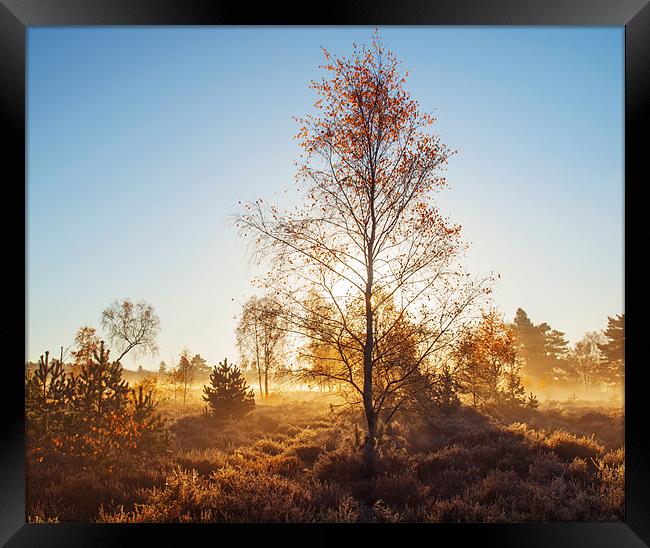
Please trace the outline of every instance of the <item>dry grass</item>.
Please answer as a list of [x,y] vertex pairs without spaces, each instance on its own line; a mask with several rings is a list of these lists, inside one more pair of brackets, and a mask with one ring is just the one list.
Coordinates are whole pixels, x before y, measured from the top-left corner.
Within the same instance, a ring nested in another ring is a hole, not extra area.
[[28,463],[28,520],[35,521],[173,522],[216,521],[242,522],[251,521],[598,521],[622,519],[624,500],[624,449],[616,411],[543,410],[515,416],[502,409],[488,416],[466,408],[451,416],[392,424],[383,437],[376,476],[363,479],[357,417],[351,412],[330,411],[331,396],[305,393],[291,398],[276,396],[239,421],[213,422],[203,415],[201,403],[192,399],[185,407],[166,402],[161,411],[173,421],[174,446],[166,453],[99,466],[83,461],[52,460]]

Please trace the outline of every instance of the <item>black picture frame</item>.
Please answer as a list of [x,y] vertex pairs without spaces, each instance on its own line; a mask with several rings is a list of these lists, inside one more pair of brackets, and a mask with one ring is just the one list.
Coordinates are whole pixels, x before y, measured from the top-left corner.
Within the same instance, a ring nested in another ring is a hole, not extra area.
[[[121,25],[289,25],[468,25],[625,26],[625,235],[641,234],[641,201],[637,197],[648,177],[643,175],[647,154],[643,144],[648,125],[650,66],[650,7],[647,0],[462,0],[405,0],[376,4],[367,0],[347,4],[336,0],[319,8],[318,4],[282,7],[272,3],[258,5],[200,0],[0,0],[0,62],[2,129],[6,136],[3,159],[5,200],[3,219],[6,244],[4,262],[10,285],[4,292],[16,298],[16,311],[4,332],[7,344],[25,337],[25,301],[19,295],[26,295],[25,272],[25,80],[26,28],[32,26]],[[176,524],[111,525],[89,524],[25,524],[25,481],[24,394],[18,387],[24,384],[20,345],[16,343],[5,365],[2,424],[0,456],[0,542],[10,546],[129,546],[143,543],[188,544],[198,535],[212,543],[243,542],[253,532],[274,541],[304,543],[337,543],[353,534],[368,534],[367,541],[402,542],[405,534],[416,534],[433,545],[449,538],[461,545],[537,547],[546,546],[640,547],[650,543],[650,444],[644,423],[646,382],[645,364],[640,361],[639,325],[642,320],[634,301],[643,293],[629,288],[637,248],[627,235],[625,239],[625,313],[629,317],[625,388],[626,484],[625,521],[620,523],[462,524],[329,525],[325,524],[222,524],[189,526]]]

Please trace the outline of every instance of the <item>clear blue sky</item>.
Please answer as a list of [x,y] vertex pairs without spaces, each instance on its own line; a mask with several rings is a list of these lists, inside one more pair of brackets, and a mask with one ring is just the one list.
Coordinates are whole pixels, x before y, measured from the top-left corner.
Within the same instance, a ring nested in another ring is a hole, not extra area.
[[[34,360],[45,350],[70,345],[78,327],[88,324],[99,328],[100,311],[116,297],[152,302],[161,319],[160,356],[125,363],[155,368],[161,359],[169,362],[185,345],[214,363],[225,356],[236,360],[233,317],[252,290],[245,249],[228,222],[240,199],[271,195],[292,186],[298,150],[292,116],[309,112],[314,99],[307,82],[319,75],[323,46],[334,52],[349,54],[352,42],[368,42],[373,28],[253,28],[120,28],[28,28],[27,358]],[[624,35],[622,27],[580,28],[383,27],[379,32],[410,73],[408,88],[424,109],[436,113],[441,140],[460,152],[451,160],[448,175],[452,189],[439,196],[442,209],[463,226],[465,238],[472,243],[467,264],[474,273],[500,272],[494,300],[509,320],[520,305],[536,323],[546,321],[575,341],[586,331],[605,328],[607,316],[623,312],[623,219]]]

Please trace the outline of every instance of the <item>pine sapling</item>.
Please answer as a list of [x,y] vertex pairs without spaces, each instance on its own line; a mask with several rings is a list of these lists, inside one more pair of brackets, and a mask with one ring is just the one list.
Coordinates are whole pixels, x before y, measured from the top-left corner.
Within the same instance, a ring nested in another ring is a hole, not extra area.
[[229,365],[226,358],[223,363],[219,362],[219,366],[214,366],[210,375],[210,384],[205,386],[203,399],[208,405],[208,411],[214,418],[241,418],[252,410],[255,405],[253,390],[248,387],[240,369],[235,364]]

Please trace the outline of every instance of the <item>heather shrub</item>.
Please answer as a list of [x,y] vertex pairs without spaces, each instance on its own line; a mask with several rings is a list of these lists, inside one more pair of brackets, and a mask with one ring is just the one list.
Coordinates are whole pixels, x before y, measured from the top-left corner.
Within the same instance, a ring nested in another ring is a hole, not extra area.
[[590,469],[586,460],[579,458],[575,458],[572,462],[567,465],[566,470],[568,475],[572,480],[584,483],[590,481]]
[[546,408],[542,410],[510,409],[506,407],[497,412],[491,409],[491,414],[504,424],[523,423],[536,430],[550,432],[561,430],[579,437],[594,437],[597,442],[609,450],[619,447],[624,443],[624,415],[618,410],[594,410],[578,408],[571,409],[553,408]]
[[182,447],[190,447],[200,449],[205,449],[210,447],[214,447],[217,443],[218,437],[223,430],[222,427],[209,420],[204,414],[200,415],[182,417],[178,419],[171,425],[170,430],[173,433],[178,445]]
[[35,521],[99,520],[108,522],[305,521],[350,522],[439,521],[499,522],[508,521],[598,521],[622,519],[624,499],[624,448],[605,452],[595,439],[559,431],[538,430],[525,423],[504,424],[473,409],[460,408],[452,415],[438,414],[412,422],[394,422],[382,429],[374,475],[366,475],[361,448],[363,431],[358,429],[358,417],[352,413],[328,414],[323,404],[293,404],[279,399],[259,406],[241,419],[214,421],[194,406],[170,419],[174,445],[153,455],[135,452],[123,465],[58,453],[58,457],[42,462],[30,460],[28,502],[28,516]]
[[486,509],[477,502],[469,502],[458,495],[450,499],[435,500],[428,511],[429,517],[428,521],[437,522],[481,522],[486,521],[487,513]]
[[304,463],[296,457],[292,455],[282,455],[269,456],[261,461],[260,460],[262,471],[269,474],[287,477],[297,477],[304,468]]
[[554,478],[563,475],[565,471],[565,465],[561,462],[555,453],[539,450],[532,455],[528,475],[530,480],[537,483],[542,484],[549,482]]
[[604,448],[592,438],[582,437],[579,438],[574,435],[561,431],[556,431],[546,438],[545,444],[557,454],[563,461],[570,461],[575,458],[594,459],[603,452]]
[[434,452],[430,452],[419,459],[417,470],[418,475],[421,479],[428,480],[433,480],[446,470],[453,466],[458,462],[465,462],[468,451],[463,447],[457,444],[453,444],[442,448]]
[[292,437],[295,436],[301,432],[301,427],[287,423],[281,423],[276,427],[276,431],[283,434],[288,437]]
[[309,492],[298,483],[271,475],[252,474],[229,467],[212,474],[209,478],[203,478],[195,471],[188,471],[177,468],[167,479],[164,489],[151,491],[146,503],[136,505],[133,512],[119,511],[113,514],[102,513],[99,521],[112,522],[236,522],[308,521],[314,513]]
[[429,488],[421,483],[414,474],[407,470],[403,473],[399,474],[387,474],[381,475],[371,480],[372,490],[368,499],[374,499],[395,508],[406,506],[413,506],[421,504],[426,500]]
[[597,469],[597,476],[599,483],[599,491],[607,508],[612,514],[615,519],[624,519],[625,485],[625,473],[624,448],[620,448],[609,452],[594,460],[594,463]]
[[285,449],[284,445],[281,443],[268,438],[261,438],[256,441],[253,445],[253,449],[257,450],[265,454],[270,455],[278,455],[282,453]]
[[443,470],[435,477],[427,483],[430,487],[430,493],[435,498],[450,498],[457,494],[462,493],[470,486],[479,481],[485,475],[475,466],[465,467],[461,462],[457,464]]
[[43,512],[43,510],[39,508],[34,515],[27,516],[26,523],[59,523],[58,518],[47,518],[45,517],[39,512]]
[[314,480],[312,484],[312,498],[314,505],[318,508],[336,509],[346,499],[350,499],[350,492],[349,485],[343,485],[335,482]]
[[266,415],[262,415],[257,418],[257,422],[261,430],[265,432],[275,432],[278,428],[279,424],[280,424],[278,419],[272,416]]
[[171,463],[165,458],[132,458],[127,461],[117,460],[107,465],[98,463],[80,463],[77,457],[60,457],[55,461],[33,462],[29,461],[27,469],[26,502],[28,514],[35,515],[46,521],[55,519],[61,522],[87,522],[97,519],[100,507],[112,510],[121,505],[130,508],[141,499],[143,490],[164,485],[166,477],[172,469]]
[[174,458],[175,463],[184,469],[194,469],[201,475],[206,477],[227,464],[228,460],[228,456],[216,447],[204,449],[191,449],[181,453]]
[[372,505],[372,513],[368,512],[370,515],[370,519],[368,521],[383,523],[393,523],[401,521],[400,513],[389,506],[381,499],[379,499]]
[[306,445],[300,445],[292,448],[291,450],[303,464],[310,466],[314,464],[319,457],[323,450],[320,446]]
[[504,503],[506,499],[519,498],[525,491],[521,478],[513,471],[509,470],[507,471],[495,470],[490,472],[484,479],[472,488],[472,497],[482,504],[488,504],[497,502]]
[[356,480],[362,475],[364,468],[361,452],[355,447],[348,443],[342,445],[335,450],[324,454],[316,461],[313,467],[313,472],[314,476],[323,481],[331,481],[340,484],[346,484]]
[[320,516],[319,521],[326,522],[334,522],[339,523],[352,522],[356,522],[360,520],[359,504],[354,498],[348,495],[345,495],[335,508],[326,508]]

